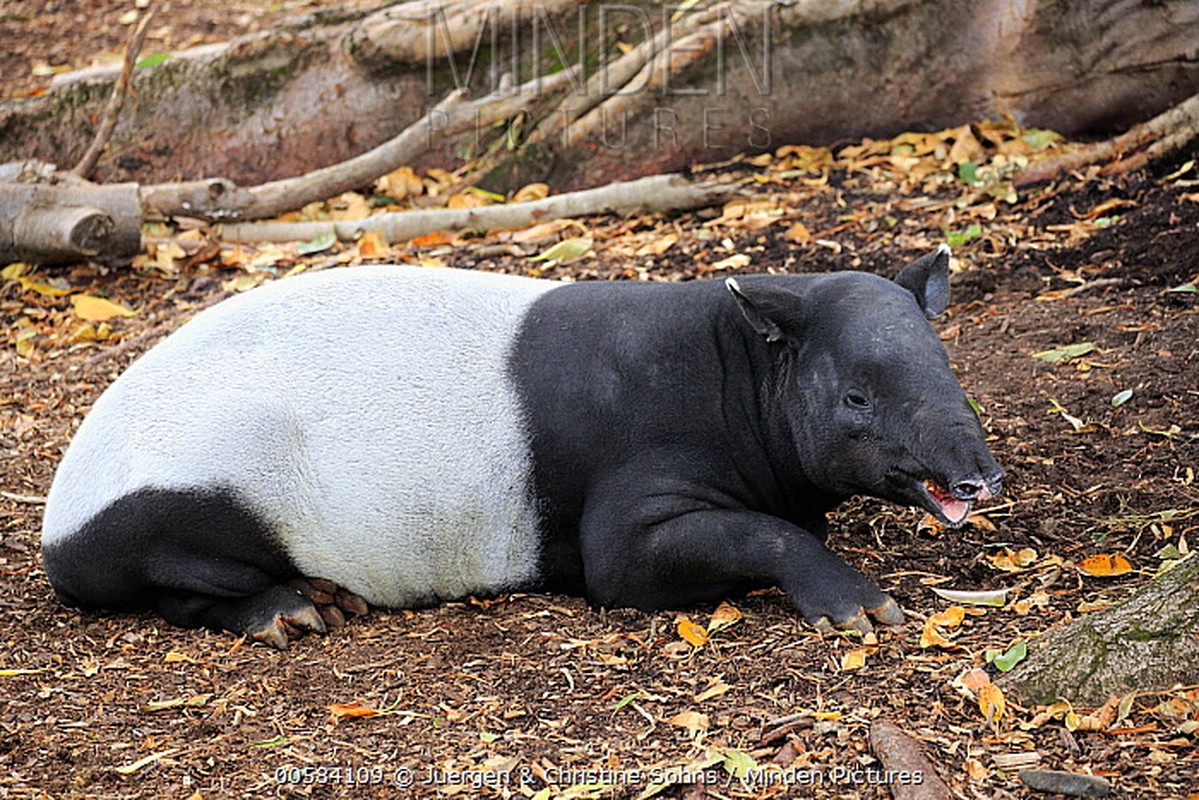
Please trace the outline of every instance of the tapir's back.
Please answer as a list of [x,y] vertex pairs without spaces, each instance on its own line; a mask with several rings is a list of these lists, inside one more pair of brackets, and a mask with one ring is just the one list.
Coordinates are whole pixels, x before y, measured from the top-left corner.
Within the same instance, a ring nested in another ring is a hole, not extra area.
[[299,276],[257,289],[206,310],[139,360],[102,395],[79,430],[56,475],[47,504],[43,542],[48,548],[71,536],[112,503],[142,489],[165,489],[180,492],[230,492],[263,520],[302,573],[329,578],[379,604],[399,606],[530,580],[536,571],[538,540],[529,482],[530,459],[517,397],[507,373],[508,354],[527,306],[557,284],[473,272],[389,266],[360,268]]

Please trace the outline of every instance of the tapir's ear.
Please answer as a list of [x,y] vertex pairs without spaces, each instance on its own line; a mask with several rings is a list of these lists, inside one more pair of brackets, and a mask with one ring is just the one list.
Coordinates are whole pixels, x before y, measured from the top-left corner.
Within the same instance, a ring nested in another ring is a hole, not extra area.
[[949,268],[950,248],[942,243],[931,253],[922,257],[903,268],[895,279],[896,283],[910,291],[915,297],[926,317],[932,319],[941,315],[949,304]]
[[776,319],[779,315],[771,310],[772,304],[764,294],[755,292],[756,299],[751,299],[734,278],[729,278],[724,281],[726,286],[735,299],[743,315],[756,332],[765,337],[768,342],[780,341],[783,337],[783,330]]

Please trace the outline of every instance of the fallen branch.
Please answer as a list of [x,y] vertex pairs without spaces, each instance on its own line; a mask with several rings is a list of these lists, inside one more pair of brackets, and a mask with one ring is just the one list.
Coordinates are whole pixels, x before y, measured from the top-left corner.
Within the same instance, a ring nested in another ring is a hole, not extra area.
[[918,743],[894,724],[884,720],[877,720],[870,726],[869,739],[871,749],[892,777],[888,782],[888,787],[894,800],[951,800],[952,795],[948,787],[937,774],[932,764],[922,752]]
[[1017,187],[1058,179],[1072,172],[1107,161],[1111,161],[1101,170],[1101,174],[1119,174],[1143,167],[1151,161],[1178,149],[1199,136],[1199,95],[1195,95],[1144,123],[1135,126],[1120,136],[1092,144],[1034,163],[1018,175],[1014,182]]
[[685,210],[713,205],[725,199],[731,191],[727,185],[711,183],[693,183],[679,175],[663,175],[550,197],[537,201],[463,209],[445,209],[396,212],[345,222],[273,222],[227,225],[220,230],[221,239],[240,242],[279,241],[305,241],[333,232],[341,241],[352,241],[368,231],[379,231],[388,242],[402,241],[438,231],[511,229],[560,218],[615,213]]
[[109,102],[93,141],[71,171],[81,178],[88,178],[112,135],[127,95],[134,67],[143,44],[149,23],[155,14],[155,8],[150,8],[137,25],[126,48],[120,74],[113,87]]
[[129,259],[140,250],[140,230],[141,218],[136,184],[116,184],[101,186],[78,180],[58,185],[11,183],[0,183],[0,264],[15,261],[59,261],[92,258],[116,262]]

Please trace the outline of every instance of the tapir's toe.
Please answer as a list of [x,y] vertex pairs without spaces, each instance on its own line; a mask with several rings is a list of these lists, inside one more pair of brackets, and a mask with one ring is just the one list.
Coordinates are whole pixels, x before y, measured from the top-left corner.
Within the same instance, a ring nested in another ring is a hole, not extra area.
[[856,612],[846,615],[827,614],[814,618],[808,618],[808,622],[821,633],[828,634],[838,631],[855,631],[864,635],[874,630],[872,620],[885,625],[901,625],[904,621],[903,612],[893,599],[884,595],[884,601],[875,607],[863,609],[859,606]]
[[224,609],[214,608],[214,612],[223,610],[222,618],[215,620],[224,628],[246,634],[277,649],[286,649],[289,640],[308,632],[325,633],[327,628],[320,613],[311,601],[293,588],[285,586],[275,586],[267,590],[229,605]]
[[883,604],[875,608],[867,609],[867,613],[877,621],[886,625],[890,625],[895,626],[903,624],[905,620],[904,614],[896,602],[888,596]]
[[842,620],[832,621],[826,615],[809,622],[822,634],[831,634],[837,631],[854,631],[860,634],[864,635],[873,631],[873,626],[865,613],[859,613]]

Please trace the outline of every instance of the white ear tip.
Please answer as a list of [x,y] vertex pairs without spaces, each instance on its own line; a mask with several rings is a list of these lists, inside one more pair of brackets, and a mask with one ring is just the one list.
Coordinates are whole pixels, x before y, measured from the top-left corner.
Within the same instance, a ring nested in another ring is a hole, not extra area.
[[951,255],[951,249],[946,243],[942,243],[937,246],[936,251],[939,254],[943,254],[947,256]]
[[741,290],[739,284],[735,278],[730,277],[725,279],[725,284],[728,289],[734,292],[740,292]]

